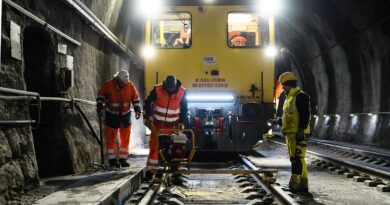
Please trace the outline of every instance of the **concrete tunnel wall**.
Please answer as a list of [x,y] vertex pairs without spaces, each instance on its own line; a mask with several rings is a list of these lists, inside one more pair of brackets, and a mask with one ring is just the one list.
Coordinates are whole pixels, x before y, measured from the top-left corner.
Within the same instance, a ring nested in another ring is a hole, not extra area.
[[299,82],[303,89],[311,95],[313,113],[318,116],[314,120],[313,137],[370,145],[377,145],[389,148],[390,144],[390,58],[390,1],[382,0],[373,1],[357,0],[347,0],[343,1],[331,0],[318,0],[314,1],[306,0],[286,0],[287,6],[281,15],[277,17],[277,44],[281,47],[289,48],[293,70],[299,77]]
[[[143,67],[140,60],[135,57],[130,57],[100,35],[70,6],[63,1],[41,0],[13,0],[19,5],[72,38],[80,42],[82,46],[77,46],[13,8],[3,1],[2,16],[2,61],[0,71],[0,86],[9,88],[39,92],[41,96],[52,97],[79,98],[92,101],[96,99],[97,91],[102,83],[111,78],[114,72],[123,69],[128,69],[130,73],[130,79],[135,83],[143,99]],[[5,204],[9,199],[25,190],[38,186],[40,177],[79,173],[86,171],[92,167],[91,163],[96,162],[100,163],[99,146],[84,122],[76,110],[71,110],[68,103],[42,102],[41,122],[38,128],[27,125],[0,125],[0,204]],[[138,42],[142,42],[141,24],[136,22],[130,11],[130,1],[100,1],[84,0],[85,5],[124,43],[136,53]],[[16,102],[0,100],[0,120],[36,120],[36,107],[30,106],[26,101]],[[68,88],[64,85],[63,70],[66,66],[66,55],[57,52],[57,44],[63,44],[67,46],[67,54],[74,57],[74,87]],[[20,42],[22,55],[20,60],[11,56],[11,45],[10,26],[11,20],[20,26]],[[95,106],[80,104],[97,133],[99,129]],[[133,144],[135,139],[134,135],[143,136],[143,130],[138,126],[132,126],[139,128],[132,130]],[[137,121],[138,125],[142,123]]]

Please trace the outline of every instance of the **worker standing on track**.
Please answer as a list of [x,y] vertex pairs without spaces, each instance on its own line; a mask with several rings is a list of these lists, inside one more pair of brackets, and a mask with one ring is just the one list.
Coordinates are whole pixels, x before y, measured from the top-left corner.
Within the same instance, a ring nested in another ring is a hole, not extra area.
[[[150,170],[155,169],[158,163],[158,157],[157,136],[160,131],[164,129],[184,129],[183,124],[188,110],[187,106],[186,93],[185,88],[182,87],[180,81],[176,79],[176,77],[172,75],[168,75],[163,83],[155,86],[145,101],[145,109],[146,115],[144,118],[146,119],[146,123],[152,131],[150,138],[149,145],[149,155],[147,161],[147,169]],[[149,175],[151,175],[149,171]]]
[[[103,103],[105,103],[105,135],[108,159],[111,168],[129,167],[130,165],[127,161],[129,151],[128,149],[130,140],[131,124],[131,104],[133,105],[135,113],[135,118],[139,119],[141,114],[140,103],[137,89],[129,79],[129,74],[125,69],[116,73],[113,79],[106,81],[99,90],[97,100],[97,112],[100,117],[104,108]],[[120,139],[119,152],[117,146],[117,141],[118,129],[120,134]],[[120,158],[118,163],[117,154]]]
[[295,74],[291,72],[286,72],[280,75],[279,80],[282,85],[283,89],[287,96],[283,106],[283,113],[281,118],[273,119],[269,122],[273,124],[278,124],[282,125],[282,131],[286,138],[286,142],[291,163],[291,176],[289,186],[292,192],[308,192],[308,183],[307,168],[305,160],[306,149],[307,143],[306,138],[310,133],[310,99],[309,95],[302,91],[298,85],[297,87],[297,80]]

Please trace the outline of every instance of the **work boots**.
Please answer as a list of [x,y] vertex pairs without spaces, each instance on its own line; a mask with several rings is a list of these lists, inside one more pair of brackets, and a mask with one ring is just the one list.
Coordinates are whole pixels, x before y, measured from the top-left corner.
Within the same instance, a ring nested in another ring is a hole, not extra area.
[[299,175],[295,174],[292,174],[289,182],[289,187],[291,192],[298,192],[300,187],[300,184]]
[[309,192],[308,185],[308,178],[301,178],[299,188],[299,190],[297,191],[302,192]]
[[120,166],[121,166],[116,158],[112,159],[109,159],[109,166],[112,168],[120,168]]
[[123,167],[130,167],[130,165],[127,161],[127,159],[121,158],[120,157],[119,162],[122,168]]

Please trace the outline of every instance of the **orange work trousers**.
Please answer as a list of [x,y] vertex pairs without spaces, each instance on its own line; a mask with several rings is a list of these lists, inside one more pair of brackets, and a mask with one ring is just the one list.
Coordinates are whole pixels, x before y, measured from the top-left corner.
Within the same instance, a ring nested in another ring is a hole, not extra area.
[[149,144],[149,153],[147,161],[147,170],[155,169],[158,164],[158,134],[163,134],[161,133],[168,134],[172,134],[177,127],[177,123],[167,123],[161,122],[154,120],[152,128],[151,133]]
[[[131,128],[131,124],[126,127],[125,127],[121,124],[119,128],[112,128],[108,126],[105,127],[105,134],[107,151],[108,159],[112,159],[117,157],[127,159],[129,152],[128,147],[129,147]],[[119,150],[117,146],[117,141],[118,129],[120,134],[120,137]]]

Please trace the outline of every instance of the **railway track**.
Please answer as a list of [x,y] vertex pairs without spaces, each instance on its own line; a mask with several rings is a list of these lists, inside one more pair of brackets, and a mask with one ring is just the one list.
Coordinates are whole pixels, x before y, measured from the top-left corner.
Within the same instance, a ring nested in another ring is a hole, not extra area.
[[133,194],[126,204],[225,204],[298,204],[289,194],[289,192],[284,191],[278,184],[274,183],[275,179],[273,175],[274,170],[260,170],[254,165],[244,156],[240,156],[232,163],[194,163],[192,168],[193,174],[185,175],[178,177],[173,177],[169,174],[164,174],[161,180],[155,180],[148,183],[144,182],[140,189]]
[[[343,175],[347,178],[353,178],[354,181],[359,182],[363,182],[366,186],[375,187],[380,191],[385,192],[390,192],[390,156],[384,153],[348,147],[315,140],[310,140],[308,143],[307,157],[314,161],[315,166],[319,167],[335,174]],[[286,145],[278,140],[268,140],[268,143],[276,149],[286,151]]]

